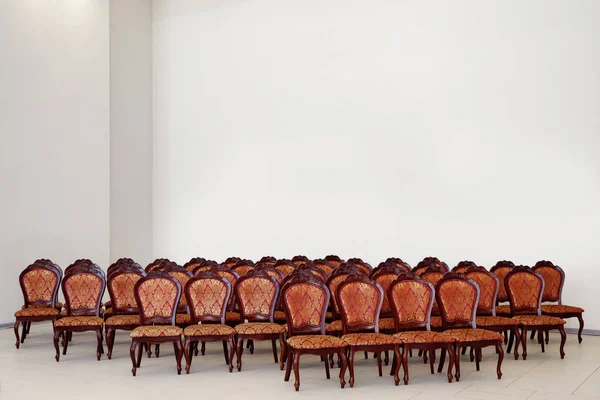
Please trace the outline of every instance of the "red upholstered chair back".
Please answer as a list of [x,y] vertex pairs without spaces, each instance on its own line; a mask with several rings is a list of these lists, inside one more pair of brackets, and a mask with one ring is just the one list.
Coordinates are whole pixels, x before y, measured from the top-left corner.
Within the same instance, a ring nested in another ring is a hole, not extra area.
[[324,260],[328,262],[334,266],[334,268],[337,268],[338,267],[344,262],[339,256],[335,255],[329,255],[325,257],[324,256]]
[[421,275],[427,267],[437,267],[441,268],[447,272],[449,271],[448,265],[445,262],[441,261],[436,257],[426,257],[416,265],[412,270],[415,274]]
[[479,287],[475,282],[467,278],[462,274],[449,272],[438,283],[436,287],[436,298],[442,319],[442,324],[445,329],[452,328],[475,328],[477,306],[479,298]]
[[361,269],[368,275],[366,276],[370,276],[373,269],[371,265],[360,258],[351,258],[345,263],[349,264],[353,264],[357,266]]
[[404,272],[397,277],[390,285],[388,289],[388,296],[391,306],[397,332],[407,330],[430,329],[430,318],[434,300],[435,292],[434,288],[431,284],[412,272]]
[[230,257],[228,258],[221,264],[229,268],[233,268],[238,262],[242,261],[242,259],[238,257]]
[[[191,270],[194,276],[202,272],[208,271],[209,270],[216,266],[217,266],[221,265],[215,261],[211,260],[205,260],[198,264]],[[185,268],[189,270],[191,269]]]
[[324,272],[327,278],[334,271],[337,266],[324,259],[317,259],[313,261],[314,266]]
[[259,261],[259,263],[274,265],[277,261],[277,259],[275,257],[271,256],[263,256]]
[[254,270],[260,270],[264,271],[271,276],[275,278],[280,285],[285,277],[285,275],[280,271],[276,269],[275,269],[274,265],[260,262],[255,265]]
[[257,321],[266,321],[273,322],[274,311],[276,306],[280,288],[277,280],[265,271],[257,270],[259,271],[250,270],[245,276],[240,277],[235,287],[235,295],[238,302],[242,320]]
[[240,276],[241,277],[245,276],[250,270],[254,269],[255,263],[250,260],[241,260],[235,264],[236,265],[232,267],[232,270],[236,271]]
[[310,262],[310,260],[307,256],[303,255],[296,255],[291,259],[292,263],[296,265],[300,265],[305,263]]
[[25,307],[43,307],[54,308],[57,300],[59,286],[61,279],[61,271],[49,260],[43,259],[39,259],[22,271],[19,277],[19,282],[23,295]]
[[379,318],[384,295],[381,286],[371,279],[365,274],[358,273],[349,276],[342,282],[338,286],[335,294],[341,317],[343,330],[343,334],[353,331],[371,331],[378,332]]
[[365,274],[364,270],[353,264],[344,263],[333,272],[331,276],[326,280],[326,284],[331,294],[332,294],[330,298],[332,311],[335,317],[339,317],[340,314],[335,294],[340,283],[344,281],[348,276],[356,273]]
[[404,272],[403,270],[399,268],[393,263],[387,262],[388,263],[383,263],[373,270],[371,277],[371,279],[378,283],[382,287],[384,295],[383,301],[380,314],[380,318],[385,317],[392,317],[392,311],[390,303],[388,298],[387,291],[390,285],[398,276]]
[[214,271],[205,271],[190,279],[187,283],[184,289],[185,294],[190,310],[191,320],[192,324],[211,322],[225,324],[225,317],[228,303],[231,296],[232,289],[230,283],[226,278],[222,277]]
[[210,271],[217,273],[220,276],[228,280],[232,288],[232,292],[229,299],[228,308],[229,311],[233,311],[235,304],[235,293],[234,289],[240,276],[238,273],[222,265],[212,267]]
[[112,270],[108,277],[107,284],[109,294],[111,301],[111,306],[113,315],[124,314],[137,314],[139,311],[134,292],[134,288],[137,281],[147,275],[141,267],[130,264],[124,265]]
[[565,279],[565,274],[563,270],[549,261],[538,261],[534,266],[533,270],[543,276],[545,283],[544,291],[542,298],[542,302],[558,302],[558,304],[562,304],[562,291]]
[[286,283],[282,286],[281,297],[281,301],[286,317],[289,337],[299,334],[325,334],[325,323],[326,313],[330,298],[330,294],[324,282],[308,271],[300,271],[290,276]]
[[106,273],[107,278],[109,277],[112,272],[113,271],[120,267],[127,266],[133,266],[143,271],[144,270],[141,266],[140,264],[136,263],[133,259],[129,258],[120,258],[115,262],[108,267]]
[[186,269],[193,272],[195,268],[196,268],[201,264],[206,261],[206,259],[202,257],[195,257],[191,259],[186,263],[182,266]]
[[280,259],[282,260],[278,260],[275,264],[275,268],[280,271],[286,276],[290,275],[294,270],[297,266],[290,260],[286,259]]
[[172,263],[172,261],[168,259],[164,258],[158,258],[146,266],[145,269],[146,273],[148,273],[154,270],[155,269],[160,267],[165,264]]
[[512,315],[525,314],[541,315],[541,309],[542,295],[544,291],[545,284],[543,276],[527,266],[516,266],[505,276],[505,284],[508,294]]
[[65,305],[67,316],[100,316],[100,307],[102,299],[106,286],[106,279],[103,271],[97,265],[78,261],[73,265],[66,269],[65,275],[62,281],[62,289],[65,300]]
[[497,297],[500,284],[496,275],[487,270],[483,267],[473,266],[467,269],[464,274],[467,278],[476,282],[480,290],[480,295],[477,310],[477,315],[488,315],[496,316],[495,308],[497,303]]
[[404,272],[410,272],[412,268],[411,267],[410,265],[401,259],[396,257],[391,257],[387,259],[386,259],[385,263],[393,263],[396,267],[400,268]]
[[[171,276],[178,280],[183,289],[187,283],[193,276],[192,272],[187,270],[181,266],[173,262],[167,262],[169,263],[164,263],[154,269],[154,271],[159,271],[168,273]],[[182,293],[178,307],[178,313],[188,313],[188,307],[186,298]]]
[[498,292],[497,301],[498,303],[505,302],[509,301],[507,291],[504,283],[506,275],[510,272],[515,265],[513,262],[504,260],[496,263],[495,266],[490,269],[490,273],[491,272],[496,275],[500,283]]
[[458,273],[465,273],[468,268],[471,267],[477,267],[477,263],[476,265],[473,261],[462,260],[450,271]]
[[165,272],[159,271],[152,271],[146,276],[139,279],[134,288],[134,292],[140,313],[140,319],[141,325],[175,325],[175,318],[182,293],[182,287],[178,280]]
[[[421,271],[421,276],[424,280],[428,282],[435,288],[437,284],[443,277],[447,271],[440,267],[434,266],[430,266]],[[432,310],[432,315],[439,315],[439,308],[436,300],[434,298],[434,302]]]

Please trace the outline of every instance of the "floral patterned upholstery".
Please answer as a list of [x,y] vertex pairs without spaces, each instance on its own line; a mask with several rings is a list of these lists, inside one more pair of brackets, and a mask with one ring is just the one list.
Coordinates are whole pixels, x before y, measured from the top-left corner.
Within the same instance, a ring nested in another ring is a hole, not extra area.
[[497,301],[504,302],[508,301],[508,296],[505,285],[505,276],[513,269],[510,267],[499,268],[494,270],[493,272],[497,277],[499,281],[499,285],[498,292]]
[[518,324],[529,326],[553,325],[554,326],[565,325],[566,321],[560,318],[549,316],[527,315],[520,315],[513,318],[520,323]]
[[383,315],[390,315],[391,311],[391,306],[388,299],[387,292],[389,287],[393,281],[397,278],[396,274],[386,273],[375,277],[375,281],[381,286],[383,290],[384,296],[380,313]]
[[429,343],[452,343],[456,340],[453,337],[443,333],[428,331],[422,330],[424,331],[411,331],[401,332],[394,335],[396,337],[400,339],[404,343],[426,344]]
[[139,305],[144,311],[145,317],[159,317],[168,318],[172,316],[173,311],[176,306],[175,303],[177,298],[178,288],[173,282],[167,279],[150,279],[143,282],[138,286],[138,294],[140,301]]
[[58,284],[58,279],[56,273],[47,269],[34,269],[25,273],[22,278],[23,285],[29,303],[36,302],[47,302],[51,304],[53,295]]
[[[191,277],[187,274],[182,272],[171,271],[173,272],[168,272],[170,276],[171,276],[178,280],[181,285],[182,289],[184,288]],[[186,309],[187,305],[187,300],[185,295],[181,295],[179,303],[177,308],[181,310]]]
[[340,320],[335,320],[330,323],[325,325],[326,332],[329,333],[340,332],[343,330],[342,321]]
[[150,326],[141,326],[136,328],[130,333],[130,337],[134,338],[155,337],[174,337],[181,336],[183,332],[182,328],[176,326],[168,325],[152,325]]
[[500,306],[496,306],[496,314],[501,315],[511,315],[511,310],[510,305],[498,305]]
[[563,283],[563,277],[560,271],[556,268],[548,266],[535,267],[535,271],[543,276],[545,283],[543,294],[543,301],[559,301],[562,287]]
[[361,346],[380,345],[384,345],[403,344],[402,340],[395,336],[383,334],[384,333],[352,333],[341,336],[341,338],[347,345],[352,346]]
[[274,314],[274,320],[279,321],[286,321],[286,316],[284,312],[279,310],[276,310]]
[[322,323],[323,310],[327,307],[327,294],[324,289],[309,283],[297,283],[288,287],[284,295],[284,301],[290,315],[291,323],[293,327],[299,327],[303,325],[318,326]]
[[183,333],[186,337],[201,336],[229,336],[235,333],[234,329],[226,325],[218,324],[203,324],[199,325],[193,325],[189,326],[184,329]]
[[341,339],[337,337],[328,335],[298,335],[287,339],[288,345],[295,349],[302,349],[306,350],[317,349],[342,348],[346,346],[345,342]]
[[245,265],[234,268],[234,269],[239,275],[240,277],[243,276],[249,271],[253,269],[254,269],[254,267],[249,265]]
[[519,272],[511,275],[506,283],[513,304],[516,309],[525,309],[530,308],[537,309],[542,293],[543,280],[534,274],[526,272]]
[[92,316],[67,316],[69,317],[64,317],[60,319],[55,322],[55,327],[70,327],[93,326],[102,326],[104,322],[103,318]]
[[518,325],[518,321],[514,319],[500,316],[476,316],[476,326],[479,327],[503,326],[511,326]]
[[232,309],[234,300],[233,290],[237,282],[238,278],[238,276],[230,271],[218,269],[214,270],[218,275],[228,280],[231,285],[232,290],[232,294],[230,296],[228,306],[229,309]]
[[571,314],[583,313],[585,309],[578,307],[574,306],[564,305],[553,304],[553,305],[541,305],[542,313],[547,314]]
[[497,332],[492,331],[484,329],[452,329],[444,331],[444,334],[448,335],[455,339],[458,342],[465,343],[481,341],[493,341],[497,340],[502,341],[503,339],[503,335]]
[[65,294],[69,300],[71,310],[90,309],[95,309],[99,303],[100,297],[102,295],[103,283],[102,278],[90,273],[77,273],[69,276],[65,278],[64,286]]
[[[435,288],[438,282],[443,278],[444,274],[445,273],[437,272],[429,272],[422,275],[422,278],[426,281],[432,284],[433,287]],[[437,302],[438,301],[434,298],[432,310],[432,314],[437,315],[439,315],[439,308]]]
[[432,328],[439,329],[443,327],[442,320],[440,316],[431,316],[430,321],[430,327]]
[[236,288],[236,293],[241,306],[243,309],[245,315],[256,314],[269,315],[276,296],[276,285],[270,280],[259,276],[241,280],[239,281]]
[[191,322],[191,316],[188,314],[178,313],[177,315],[176,313],[175,323],[179,325],[188,324]]
[[478,306],[478,311],[480,310],[486,313],[493,309],[495,305],[496,286],[499,286],[493,275],[487,272],[471,272],[466,276],[470,279],[476,282],[480,289],[480,294]]
[[121,273],[109,279],[108,284],[114,296],[115,307],[120,308],[128,308],[137,307],[137,303],[134,294],[134,286],[141,277],[141,274],[129,273]]
[[379,321],[379,330],[394,330],[395,328],[395,323],[393,318],[380,318]]
[[55,308],[45,307],[31,307],[25,308],[19,310],[13,315],[18,318],[21,317],[32,317],[55,316],[59,316],[59,310]]
[[281,325],[275,323],[265,322],[253,322],[249,323],[244,323],[240,324],[235,327],[235,331],[237,334],[248,335],[256,335],[279,334],[285,332],[285,328]]
[[345,311],[347,318],[347,325],[366,324],[374,324],[377,316],[377,308],[380,296],[380,292],[372,285],[362,282],[352,282],[349,284],[345,285],[338,290],[338,299],[340,302],[339,307]]
[[293,272],[296,268],[295,266],[291,265],[279,265],[275,267],[275,268],[280,271],[286,276],[287,276]]
[[401,323],[420,322],[425,322],[427,317],[427,313],[431,300],[431,294],[430,289],[427,285],[417,281],[401,281],[393,287],[391,294],[391,300],[396,306],[398,315],[398,319]]
[[117,326],[136,325],[140,325],[140,315],[118,315],[110,317],[106,321],[106,326]]
[[445,312],[448,321],[471,321],[474,309],[476,307],[477,293],[477,289],[467,281],[462,280],[449,280],[442,283],[438,288],[441,301],[440,307],[442,307]]
[[337,292],[337,288],[341,282],[342,282],[346,279],[348,275],[344,274],[333,277],[331,280],[328,284],[328,287],[330,291],[331,295],[330,299],[332,307],[335,312],[339,313],[339,309],[337,304],[337,300],[335,294]]
[[226,300],[228,289],[227,283],[217,279],[204,278],[206,279],[195,280],[186,288],[186,292],[189,296],[191,303],[189,304],[191,312],[197,317],[208,316],[221,317]]

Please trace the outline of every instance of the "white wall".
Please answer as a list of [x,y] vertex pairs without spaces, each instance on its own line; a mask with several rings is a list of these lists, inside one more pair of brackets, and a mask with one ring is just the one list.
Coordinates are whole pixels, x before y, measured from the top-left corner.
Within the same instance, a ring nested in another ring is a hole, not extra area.
[[0,210],[1,215],[0,232],[0,294],[0,324],[14,321],[13,313],[23,304],[18,281],[19,272],[37,258],[50,258],[64,268],[75,259],[86,256],[105,268],[109,259],[109,128],[108,32],[109,11],[107,2],[75,0],[45,2],[30,0],[8,0],[1,3],[0,18],[0,138]]
[[435,255],[451,264],[467,258],[489,267],[502,258],[529,265],[540,259],[551,259],[566,269],[565,302],[586,306],[586,328],[600,329],[600,310],[596,307],[597,275],[600,191],[598,151],[600,147],[599,99],[600,27],[595,20],[600,11],[599,1],[505,1],[403,2],[370,0],[231,1],[155,0],[153,19],[154,183],[154,254],[182,261],[198,255],[220,260],[232,254],[255,259],[267,253],[286,258],[298,253],[317,258],[333,252],[343,257],[359,256],[375,264],[389,256],[398,256],[413,264],[426,255]]
[[152,0],[110,0],[110,208],[110,254],[111,262],[121,257],[130,257],[144,265],[150,262],[152,257],[152,65]]

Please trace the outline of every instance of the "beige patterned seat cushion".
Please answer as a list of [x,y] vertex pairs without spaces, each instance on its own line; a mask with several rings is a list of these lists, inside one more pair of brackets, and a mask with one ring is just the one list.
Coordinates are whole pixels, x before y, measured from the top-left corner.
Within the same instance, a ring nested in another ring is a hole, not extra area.
[[505,326],[509,327],[514,326],[520,324],[515,319],[506,317],[498,316],[476,316],[476,326],[478,327],[501,326]]
[[341,338],[347,345],[352,346],[359,346],[382,345],[386,345],[401,344],[403,343],[401,339],[395,336],[379,333],[352,333],[341,336]]
[[407,343],[409,344],[413,343],[417,344],[438,343],[452,343],[455,341],[453,337],[442,333],[431,331],[408,331],[395,334],[394,336],[402,340],[403,343]]
[[315,350],[316,349],[343,348],[347,345],[339,338],[334,336],[326,335],[297,335],[299,336],[294,336],[288,339],[287,340],[288,345],[295,349]]
[[153,337],[175,337],[183,335],[183,329],[179,327],[170,325],[155,325],[153,326],[141,326],[136,328],[130,333],[130,337],[134,338]]
[[93,326],[102,326],[104,322],[103,318],[92,316],[67,316],[69,317],[64,317],[60,319],[55,322],[55,327],[70,327]]
[[562,319],[557,317],[547,316],[541,315],[543,316],[533,315],[520,315],[513,318],[520,323],[518,324],[529,326],[540,326],[545,325],[554,326],[558,326],[566,324],[566,321]]
[[25,308],[15,312],[14,316],[18,318],[21,317],[42,317],[46,316],[50,317],[54,317],[58,316],[59,312],[56,308]]
[[106,326],[115,326],[136,325],[140,324],[140,315],[118,315],[110,317],[106,321]]
[[246,323],[240,324],[235,327],[235,331],[237,334],[250,335],[277,334],[284,333],[285,329],[283,326],[276,323],[266,322],[253,322],[251,323]]
[[379,330],[393,330],[395,329],[395,325],[394,320],[393,318],[383,318],[379,320]]
[[234,329],[226,325],[218,324],[201,324],[199,325],[192,325],[185,328],[183,332],[186,337],[197,336],[229,336],[235,333]]
[[565,305],[551,304],[546,305],[542,305],[541,308],[543,314],[568,314],[572,313],[575,314],[584,312],[584,309],[580,307]]

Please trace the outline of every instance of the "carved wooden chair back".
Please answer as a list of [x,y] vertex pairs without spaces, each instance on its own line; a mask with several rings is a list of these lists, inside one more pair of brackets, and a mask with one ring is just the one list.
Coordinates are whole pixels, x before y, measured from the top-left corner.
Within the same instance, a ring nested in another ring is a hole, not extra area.
[[542,298],[542,302],[557,302],[558,304],[562,304],[562,291],[565,279],[565,274],[562,268],[549,261],[538,261],[533,268],[534,271],[540,274],[544,278],[545,284],[544,290]]
[[191,323],[194,325],[200,322],[207,323],[216,323],[225,324],[225,319],[227,307],[231,296],[232,288],[230,283],[226,278],[222,277],[214,271],[205,271],[190,279],[186,285],[184,290],[186,298],[190,308]]
[[476,316],[477,306],[479,299],[479,287],[474,281],[467,278],[462,274],[449,272],[439,281],[436,287],[436,298],[440,312],[444,329],[457,328],[476,328]]
[[325,327],[326,313],[329,302],[330,294],[328,289],[324,282],[309,271],[300,271],[293,274],[282,287],[281,296],[283,309],[286,315],[288,334],[289,337],[299,334],[325,334]]
[[387,295],[387,291],[390,285],[399,275],[405,271],[396,266],[396,264],[391,262],[386,262],[381,264],[372,271],[371,279],[378,283],[382,287],[384,296],[380,314],[380,318],[388,317],[392,317],[392,311],[388,296]]
[[62,281],[62,289],[65,300],[66,316],[100,316],[100,308],[102,299],[106,286],[106,279],[103,271],[95,264],[91,265],[85,262],[82,262],[77,265],[72,265],[66,270],[65,275]]
[[25,308],[33,307],[48,308],[54,308],[57,301],[59,287],[61,280],[61,273],[57,266],[47,259],[39,259],[30,265],[21,272],[19,277],[19,281],[24,300],[24,304]]
[[139,311],[134,292],[134,288],[137,281],[146,275],[145,271],[139,265],[125,264],[113,269],[108,276],[107,283],[107,287],[111,301],[112,315],[129,314],[138,314]]
[[497,303],[505,302],[509,301],[508,296],[504,282],[506,276],[515,265],[513,262],[505,260],[496,263],[489,271],[496,275],[500,283],[499,288],[497,299]]
[[497,298],[500,284],[497,276],[483,267],[477,266],[471,266],[463,273],[467,278],[473,280],[479,287],[480,291],[480,295],[477,307],[477,315],[488,316],[496,316],[496,310]]
[[140,313],[140,321],[141,325],[175,325],[175,319],[182,292],[182,287],[178,280],[167,273],[162,271],[152,271],[146,276],[139,279],[134,288],[134,292]]
[[505,276],[505,284],[509,299],[512,315],[520,315],[524,314],[541,315],[541,308],[542,296],[544,291],[545,283],[543,276],[527,266],[516,266]]
[[353,331],[368,331],[379,332],[379,316],[384,296],[382,287],[374,281],[369,279],[368,275],[359,273],[350,275],[342,282],[338,286],[335,294],[341,317],[343,330],[343,334]]
[[434,302],[435,290],[433,286],[418,275],[411,272],[403,272],[391,283],[388,289],[388,297],[390,300],[395,326],[397,332],[411,330],[430,330],[430,317]]
[[251,270],[244,276],[239,278],[235,287],[236,300],[238,303],[241,316],[241,320],[256,321],[266,321],[273,322],[274,312],[277,302],[280,288],[277,280],[265,271],[258,270],[258,271]]

